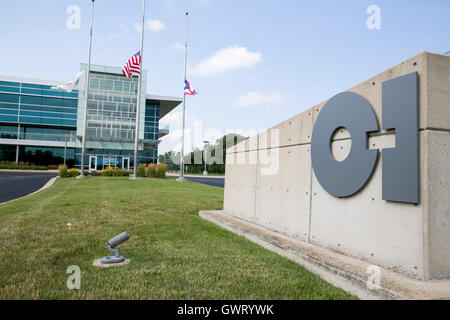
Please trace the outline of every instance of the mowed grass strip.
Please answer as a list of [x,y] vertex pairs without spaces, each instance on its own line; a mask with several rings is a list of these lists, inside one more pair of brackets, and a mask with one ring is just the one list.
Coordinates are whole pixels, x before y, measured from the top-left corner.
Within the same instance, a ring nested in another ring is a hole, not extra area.
[[[197,211],[208,209],[221,209],[223,204],[223,189],[187,181],[181,184],[173,179],[141,179],[133,182],[125,178],[91,177],[83,180],[69,179],[58,179],[52,187],[29,197],[0,206],[0,299],[350,299],[354,297],[322,280],[298,265],[215,225],[200,218]],[[92,265],[93,260],[109,254],[105,244],[112,237],[123,231],[128,231],[132,238],[120,246],[121,252],[124,256],[131,259],[131,263],[123,267],[113,268],[97,268]],[[82,272],[80,290],[69,290],[66,285],[69,275],[65,272],[70,265],[78,265]]]

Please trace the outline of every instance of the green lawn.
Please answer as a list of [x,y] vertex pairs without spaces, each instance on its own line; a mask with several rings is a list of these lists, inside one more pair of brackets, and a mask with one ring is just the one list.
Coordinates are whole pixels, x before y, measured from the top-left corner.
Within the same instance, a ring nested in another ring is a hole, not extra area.
[[[58,179],[52,187],[34,195],[0,206],[0,299],[348,299],[353,297],[323,281],[300,266],[200,218],[197,211],[204,209],[222,209],[223,189],[203,185],[188,181],[180,183],[173,180],[141,179],[133,182],[125,178],[91,177],[85,180],[67,179]],[[108,254],[106,247],[107,239],[123,231],[128,231],[132,238],[121,245],[121,253],[132,260],[130,264],[119,268],[97,268],[92,266],[93,260]],[[81,290],[69,290],[66,286],[68,275],[65,270],[71,265],[78,265],[82,270]]]

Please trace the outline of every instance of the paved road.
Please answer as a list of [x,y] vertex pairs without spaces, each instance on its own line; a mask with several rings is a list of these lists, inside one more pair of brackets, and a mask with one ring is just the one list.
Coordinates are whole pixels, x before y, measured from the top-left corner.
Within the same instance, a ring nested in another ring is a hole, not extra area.
[[16,172],[0,172],[0,203],[8,201],[25,196],[38,190],[42,187],[53,177],[57,175],[56,173],[50,173]]
[[[186,180],[188,180],[204,184],[223,188],[224,186],[224,178],[212,178],[194,177],[185,177]],[[174,177],[170,177],[173,178],[178,178],[178,176]]]

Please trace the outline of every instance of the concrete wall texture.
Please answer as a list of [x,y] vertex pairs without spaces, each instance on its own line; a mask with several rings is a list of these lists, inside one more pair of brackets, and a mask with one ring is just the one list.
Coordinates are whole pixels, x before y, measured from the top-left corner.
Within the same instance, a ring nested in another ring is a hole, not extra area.
[[[372,175],[365,186],[355,195],[345,198],[334,197],[321,187],[312,168],[310,147],[314,123],[325,101],[227,150],[224,210],[231,215],[281,233],[378,265],[389,268],[417,279],[425,280],[450,278],[450,56],[424,52],[348,90],[364,97],[372,107],[380,125],[382,118],[382,82],[413,72],[419,73],[420,143],[420,180],[421,192],[419,204],[392,202],[382,200],[382,148],[395,147],[395,133],[386,131],[368,136],[368,149],[380,149],[378,160]],[[332,136],[331,150],[336,159],[344,159],[351,147],[351,138],[345,129]]]

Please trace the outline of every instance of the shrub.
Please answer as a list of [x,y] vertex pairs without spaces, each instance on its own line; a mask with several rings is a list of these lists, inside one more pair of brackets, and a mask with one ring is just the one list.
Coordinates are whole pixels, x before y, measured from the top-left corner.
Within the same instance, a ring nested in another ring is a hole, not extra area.
[[80,175],[80,170],[75,168],[72,168],[67,171],[67,176],[70,177],[78,177],[76,176]]
[[103,171],[99,173],[94,174],[92,175],[109,176],[128,176],[130,175],[130,171],[126,170],[122,170],[117,167],[110,167],[112,168],[108,168]]
[[145,177],[146,175],[146,164],[140,163],[138,166],[138,171],[137,173],[138,177]]
[[122,170],[118,168],[115,168],[113,174],[113,176],[129,176],[130,172],[126,170]]
[[19,162],[17,165],[15,162],[11,161],[1,161],[0,164],[0,169],[11,169],[30,170],[47,170],[48,168],[49,167],[41,166],[36,166],[35,164],[26,162]]
[[58,166],[56,165],[48,165],[48,169],[49,169],[53,170],[58,168]]
[[148,175],[146,176],[152,177],[156,177],[156,165],[152,163],[151,162],[148,166]]
[[160,178],[164,178],[166,177],[167,165],[165,164],[158,164],[156,167],[156,177]]
[[102,170],[102,175],[105,176],[113,176],[114,172],[114,169],[109,167],[110,168],[108,168],[103,171]]
[[66,165],[60,165],[58,166],[59,176],[61,178],[66,178],[68,175],[68,170]]

